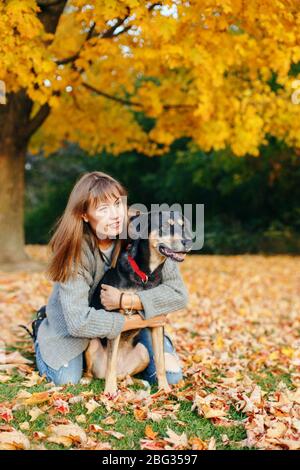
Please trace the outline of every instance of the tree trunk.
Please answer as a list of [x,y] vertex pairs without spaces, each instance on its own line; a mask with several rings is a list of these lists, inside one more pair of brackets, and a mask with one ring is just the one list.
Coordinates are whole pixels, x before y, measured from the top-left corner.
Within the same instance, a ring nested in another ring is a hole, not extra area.
[[32,108],[32,102],[26,94],[25,90],[21,89],[19,92],[7,94],[7,104],[0,108],[0,266],[5,263],[15,263],[27,260],[28,258],[24,250],[24,230],[23,226],[24,218],[24,164],[27,147],[29,139],[28,129],[28,125]]
[[0,199],[1,203],[0,214],[0,265],[22,262],[27,260],[28,258],[24,250],[24,219],[23,212],[24,190],[24,163],[26,151],[26,147],[22,149],[18,148],[16,149],[9,141],[6,145],[1,146],[0,153]]
[[[47,103],[40,107],[39,111],[31,118],[33,103],[26,93],[25,89],[9,93],[6,98],[5,106],[0,105],[0,268],[22,263],[30,260],[24,249],[24,171],[25,157],[29,140],[34,133],[43,123],[49,114],[50,108]],[[39,5],[41,10],[37,16],[43,24],[46,32],[55,33],[61,15],[68,0],[40,0]]]

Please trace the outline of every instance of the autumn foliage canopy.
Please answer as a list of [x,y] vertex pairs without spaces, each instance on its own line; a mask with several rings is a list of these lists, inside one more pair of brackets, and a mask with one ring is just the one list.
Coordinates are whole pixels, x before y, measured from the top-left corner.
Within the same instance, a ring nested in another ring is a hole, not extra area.
[[[235,155],[242,156],[249,153],[257,157],[260,144],[267,142],[268,136],[276,136],[295,148],[300,145],[298,126],[300,109],[292,98],[297,91],[297,65],[300,60],[300,3],[296,0],[254,0],[247,2],[240,0],[208,0],[147,2],[143,0],[75,0],[66,2],[55,33],[48,33],[39,18],[51,1],[9,0],[0,4],[0,79],[5,82],[7,91],[16,91],[23,87],[34,103],[32,116],[47,102],[53,111],[31,141],[31,150],[36,151],[43,147],[47,153],[60,147],[62,139],[74,140],[90,153],[104,149],[116,154],[133,149],[151,155],[165,152],[174,139],[187,135],[205,151],[230,146]],[[155,120],[155,124],[148,133],[141,127],[136,117],[140,112]]]

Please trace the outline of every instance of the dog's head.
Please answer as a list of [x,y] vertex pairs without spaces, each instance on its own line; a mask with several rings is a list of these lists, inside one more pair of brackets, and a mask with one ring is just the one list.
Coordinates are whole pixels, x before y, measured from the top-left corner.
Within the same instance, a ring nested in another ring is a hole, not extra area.
[[187,254],[191,249],[193,244],[192,234],[189,220],[178,211],[170,210],[166,211],[153,211],[145,213],[138,213],[130,218],[129,231],[130,238],[137,238],[148,239],[150,252],[154,253],[163,259],[168,257],[177,262],[182,262]]

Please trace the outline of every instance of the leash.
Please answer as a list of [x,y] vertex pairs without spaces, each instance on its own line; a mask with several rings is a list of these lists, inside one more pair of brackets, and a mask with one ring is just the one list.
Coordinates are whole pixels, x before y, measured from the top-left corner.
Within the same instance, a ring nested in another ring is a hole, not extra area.
[[24,329],[30,336],[32,340],[34,336],[33,334],[26,325],[18,324],[17,326]]

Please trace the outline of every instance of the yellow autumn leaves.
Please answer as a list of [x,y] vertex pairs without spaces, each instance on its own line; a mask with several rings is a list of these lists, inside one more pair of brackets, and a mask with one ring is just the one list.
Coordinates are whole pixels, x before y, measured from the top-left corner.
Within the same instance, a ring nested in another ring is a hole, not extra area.
[[[188,136],[205,151],[216,150],[229,146],[238,157],[249,153],[258,157],[260,144],[266,144],[269,134],[284,140],[291,146],[300,147],[300,139],[298,129],[300,107],[292,102],[293,85],[300,76],[296,69],[290,76],[290,69],[300,60],[300,4],[295,0],[287,2],[266,0],[246,2],[240,0],[179,2],[165,1],[152,8],[142,0],[110,0],[92,1],[74,0],[68,4],[60,18],[54,35],[45,32],[42,12],[34,0],[8,1],[0,5],[0,80],[4,80],[8,92],[24,87],[37,107],[48,102],[53,110],[39,134],[31,140],[31,151],[38,151],[42,145],[46,154],[59,148],[64,139],[77,141],[89,154],[106,149],[115,154],[132,150],[143,152],[149,155],[166,153],[175,138]],[[133,117],[135,110],[155,119],[155,125],[149,136]],[[99,94],[85,88],[84,83],[92,84]],[[67,59],[63,65],[58,62]]]

